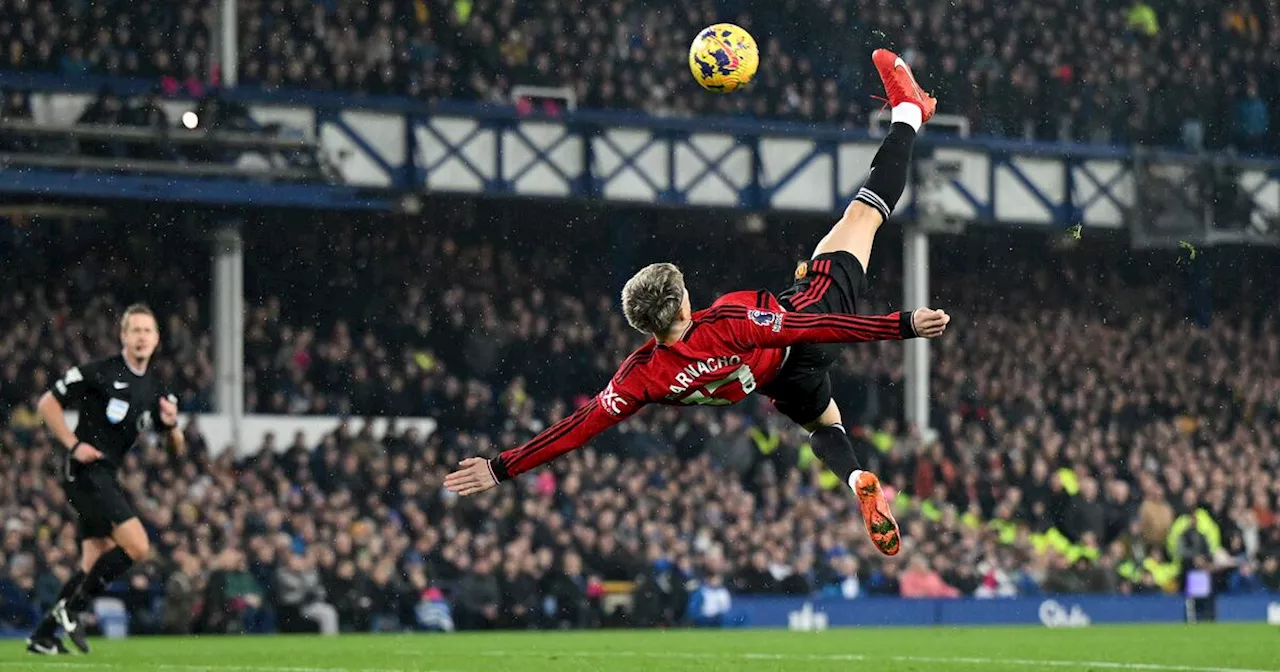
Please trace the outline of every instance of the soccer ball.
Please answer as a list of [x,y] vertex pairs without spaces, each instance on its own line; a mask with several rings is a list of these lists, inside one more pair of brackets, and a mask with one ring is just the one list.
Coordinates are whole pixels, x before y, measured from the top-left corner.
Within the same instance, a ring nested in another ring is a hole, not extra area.
[[706,90],[724,93],[733,91],[747,84],[755,76],[759,63],[759,51],[754,38],[744,29],[734,24],[720,23],[701,30],[690,47],[689,58],[690,69],[696,81]]

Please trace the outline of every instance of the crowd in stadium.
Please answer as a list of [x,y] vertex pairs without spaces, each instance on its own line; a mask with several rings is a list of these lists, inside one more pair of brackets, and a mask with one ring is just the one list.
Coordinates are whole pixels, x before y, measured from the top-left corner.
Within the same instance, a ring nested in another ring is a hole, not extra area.
[[[156,557],[117,589],[138,632],[556,627],[606,623],[721,623],[703,591],[909,597],[1177,590],[1187,568],[1209,568],[1222,592],[1280,591],[1280,483],[1267,476],[1280,470],[1280,353],[1274,296],[1249,281],[1275,260],[1236,252],[1216,288],[1216,315],[1202,327],[1186,322],[1192,262],[1100,244],[1064,252],[994,234],[956,238],[935,264],[936,303],[955,315],[957,328],[935,344],[935,438],[902,425],[899,345],[867,344],[848,348],[835,393],[869,461],[891,487],[905,536],[902,555],[887,561],[867,541],[853,497],[816,464],[803,436],[758,400],[720,411],[652,408],[605,434],[588,450],[472,502],[445,495],[439,483],[459,458],[515,446],[598,391],[623,353],[640,342],[617,314],[614,284],[635,265],[661,256],[685,265],[697,305],[730,288],[784,285],[811,224],[792,222],[755,235],[733,231],[733,223],[634,222],[610,212],[611,228],[552,206],[518,205],[524,218],[559,217],[575,244],[554,254],[529,244],[511,205],[442,201],[430,230],[402,219],[308,223],[308,236],[249,236],[247,255],[277,260],[248,270],[247,391],[250,411],[434,416],[441,429],[427,437],[408,430],[375,437],[358,419],[317,447],[294,442],[283,424],[275,448],[238,461],[188,425],[188,453],[174,456],[151,444],[135,452],[122,472],[156,544]],[[209,408],[211,380],[205,249],[178,233],[134,225],[128,238],[104,224],[76,241],[95,261],[57,275],[66,240],[54,227],[8,227],[0,249],[20,253],[3,309],[4,403],[0,628],[24,629],[53,596],[73,561],[74,526],[57,493],[56,453],[32,412],[33,400],[66,365],[114,350],[113,310],[142,295],[154,301],[165,334],[158,363],[189,411]],[[887,311],[900,293],[894,253],[876,253],[872,310]],[[625,621],[606,595],[617,580],[636,582]],[[17,278],[50,277],[48,290],[18,283]],[[165,263],[137,268],[143,250]]]
[[[1278,142],[1269,114],[1279,85],[1267,64],[1278,60],[1280,16],[1274,3],[1246,0],[1131,1],[1023,0],[998,5],[980,0],[940,3],[923,0],[865,2],[854,10],[834,1],[712,0],[669,4],[628,0],[525,3],[508,0],[381,0],[377,2],[299,0],[241,0],[239,42],[242,83],[260,87],[406,95],[414,98],[507,101],[513,85],[567,86],[585,107],[639,109],[658,114],[716,113],[864,125],[879,88],[868,60],[869,45],[894,44],[941,97],[940,112],[968,117],[976,133],[1034,139],[1274,150]],[[199,86],[209,78],[209,46],[217,26],[214,3],[207,0],[71,3],[48,0],[17,0],[0,8],[1,68],[70,74],[97,73],[162,79],[169,89]],[[736,20],[757,35],[764,65],[750,92],[729,97],[696,94],[685,58],[693,29],[721,20]],[[51,20],[68,12],[74,21]]]

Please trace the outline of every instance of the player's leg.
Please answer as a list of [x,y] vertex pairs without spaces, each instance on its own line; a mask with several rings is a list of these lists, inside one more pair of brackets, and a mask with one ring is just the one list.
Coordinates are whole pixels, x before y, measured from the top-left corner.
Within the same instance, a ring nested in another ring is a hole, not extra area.
[[124,575],[136,561],[144,560],[150,552],[149,540],[139,519],[134,515],[112,529],[109,544],[102,544],[100,554],[89,568],[79,587],[68,597],[55,604],[53,615],[76,647],[86,654],[90,650],[85,629],[81,624],[80,614],[87,610],[92,600],[103,593],[114,581]]
[[815,455],[834,473],[855,492],[866,527],[873,543],[885,555],[896,555],[900,549],[900,536],[897,524],[881,491],[878,478],[872,473],[863,469],[854,447],[842,424],[839,409],[832,396],[831,381],[819,352],[801,350],[799,363],[792,361],[779,377],[760,391],[770,397],[779,412],[810,432],[810,445]]
[[61,588],[55,601],[28,639],[28,652],[40,654],[68,653],[57,633],[58,627],[64,625],[64,620],[71,623],[70,635],[78,629],[78,612],[68,613],[67,604],[81,589],[92,568],[104,554],[115,548],[115,543],[110,537],[113,526],[99,506],[95,489],[85,481],[65,481],[63,486],[72,506],[77,512],[77,535],[79,539],[80,555],[77,569]]
[[85,578],[71,596],[55,605],[54,616],[73,643],[83,652],[88,653],[89,647],[84,627],[80,626],[80,615],[87,609],[94,598],[103,593],[108,586],[127,572],[135,561],[145,560],[150,551],[150,544],[145,531],[130,501],[112,474],[106,471],[84,470],[78,477],[92,493],[90,508],[76,504],[77,511],[92,511],[94,520],[107,530],[105,534],[93,534],[91,538],[109,538],[112,543],[99,545],[100,554],[92,564],[83,563],[88,567]]
[[100,594],[114,581],[125,574],[135,562],[145,560],[150,551],[150,543],[145,530],[138,518],[133,516],[116,526],[112,531],[110,541],[113,542],[97,559],[90,567],[80,587],[67,602],[67,610],[76,613],[86,608],[90,600]]
[[913,145],[921,125],[932,117],[937,102],[920,89],[909,68],[896,54],[882,49],[874,52],[873,59],[886,90],[886,94],[892,108],[892,122],[889,133],[872,161],[870,175],[838,222],[819,243],[813,256],[842,251],[852,254],[867,270],[875,235],[881,224],[890,217],[906,186]]
[[31,635],[32,639],[43,640],[55,636],[59,622],[54,616],[57,605],[72,597],[79,589],[84,580],[88,576],[88,571],[104,552],[114,546],[114,542],[107,538],[82,539],[80,546],[80,561],[75,572],[62,586],[53,604]]
[[837,404],[832,399],[823,414],[812,422],[803,425],[810,434],[810,443],[815,455],[855,492],[866,528],[873,543],[885,555],[896,555],[900,549],[900,532],[876,475],[869,471],[863,470],[855,449],[843,425]]

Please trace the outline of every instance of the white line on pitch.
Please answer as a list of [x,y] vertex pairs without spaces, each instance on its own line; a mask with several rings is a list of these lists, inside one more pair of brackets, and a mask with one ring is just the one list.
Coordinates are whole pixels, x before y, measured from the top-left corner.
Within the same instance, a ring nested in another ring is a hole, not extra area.
[[[1175,665],[1084,660],[1040,660],[1013,658],[903,656],[875,656],[860,654],[789,654],[744,652],[723,654],[690,652],[594,651],[547,651],[544,655],[567,657],[626,657],[692,659],[716,659],[818,661],[865,661],[888,660],[896,662],[923,663],[939,663],[984,666],[988,665],[1011,666],[1070,667],[1089,667],[1102,669],[1156,672],[1280,672],[1280,670],[1207,666]],[[506,657],[537,657],[541,652],[533,651],[514,652],[502,651],[485,651],[480,655]]]
[[75,670],[114,670],[135,669],[139,667],[157,672],[458,672],[453,670],[418,668],[314,667],[279,666],[269,665],[258,666],[237,664],[233,665],[139,664],[77,662],[50,661],[34,659],[28,661],[0,661],[0,668],[45,669],[49,668]]

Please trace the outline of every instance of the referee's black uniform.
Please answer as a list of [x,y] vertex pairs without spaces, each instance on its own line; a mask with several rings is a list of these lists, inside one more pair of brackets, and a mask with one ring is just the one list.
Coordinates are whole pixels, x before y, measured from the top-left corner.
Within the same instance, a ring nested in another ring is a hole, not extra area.
[[55,384],[51,392],[64,409],[75,409],[80,414],[75,433],[77,440],[91,445],[102,453],[103,457],[95,462],[81,463],[72,458],[73,449],[67,452],[62,477],[64,489],[72,506],[78,514],[78,536],[80,540],[110,537],[115,527],[137,515],[134,508],[116,478],[116,472],[141,433],[159,429],[159,400],[166,395],[176,403],[176,398],[163,389],[150,364],[141,374],[131,368],[122,354],[69,369]]

